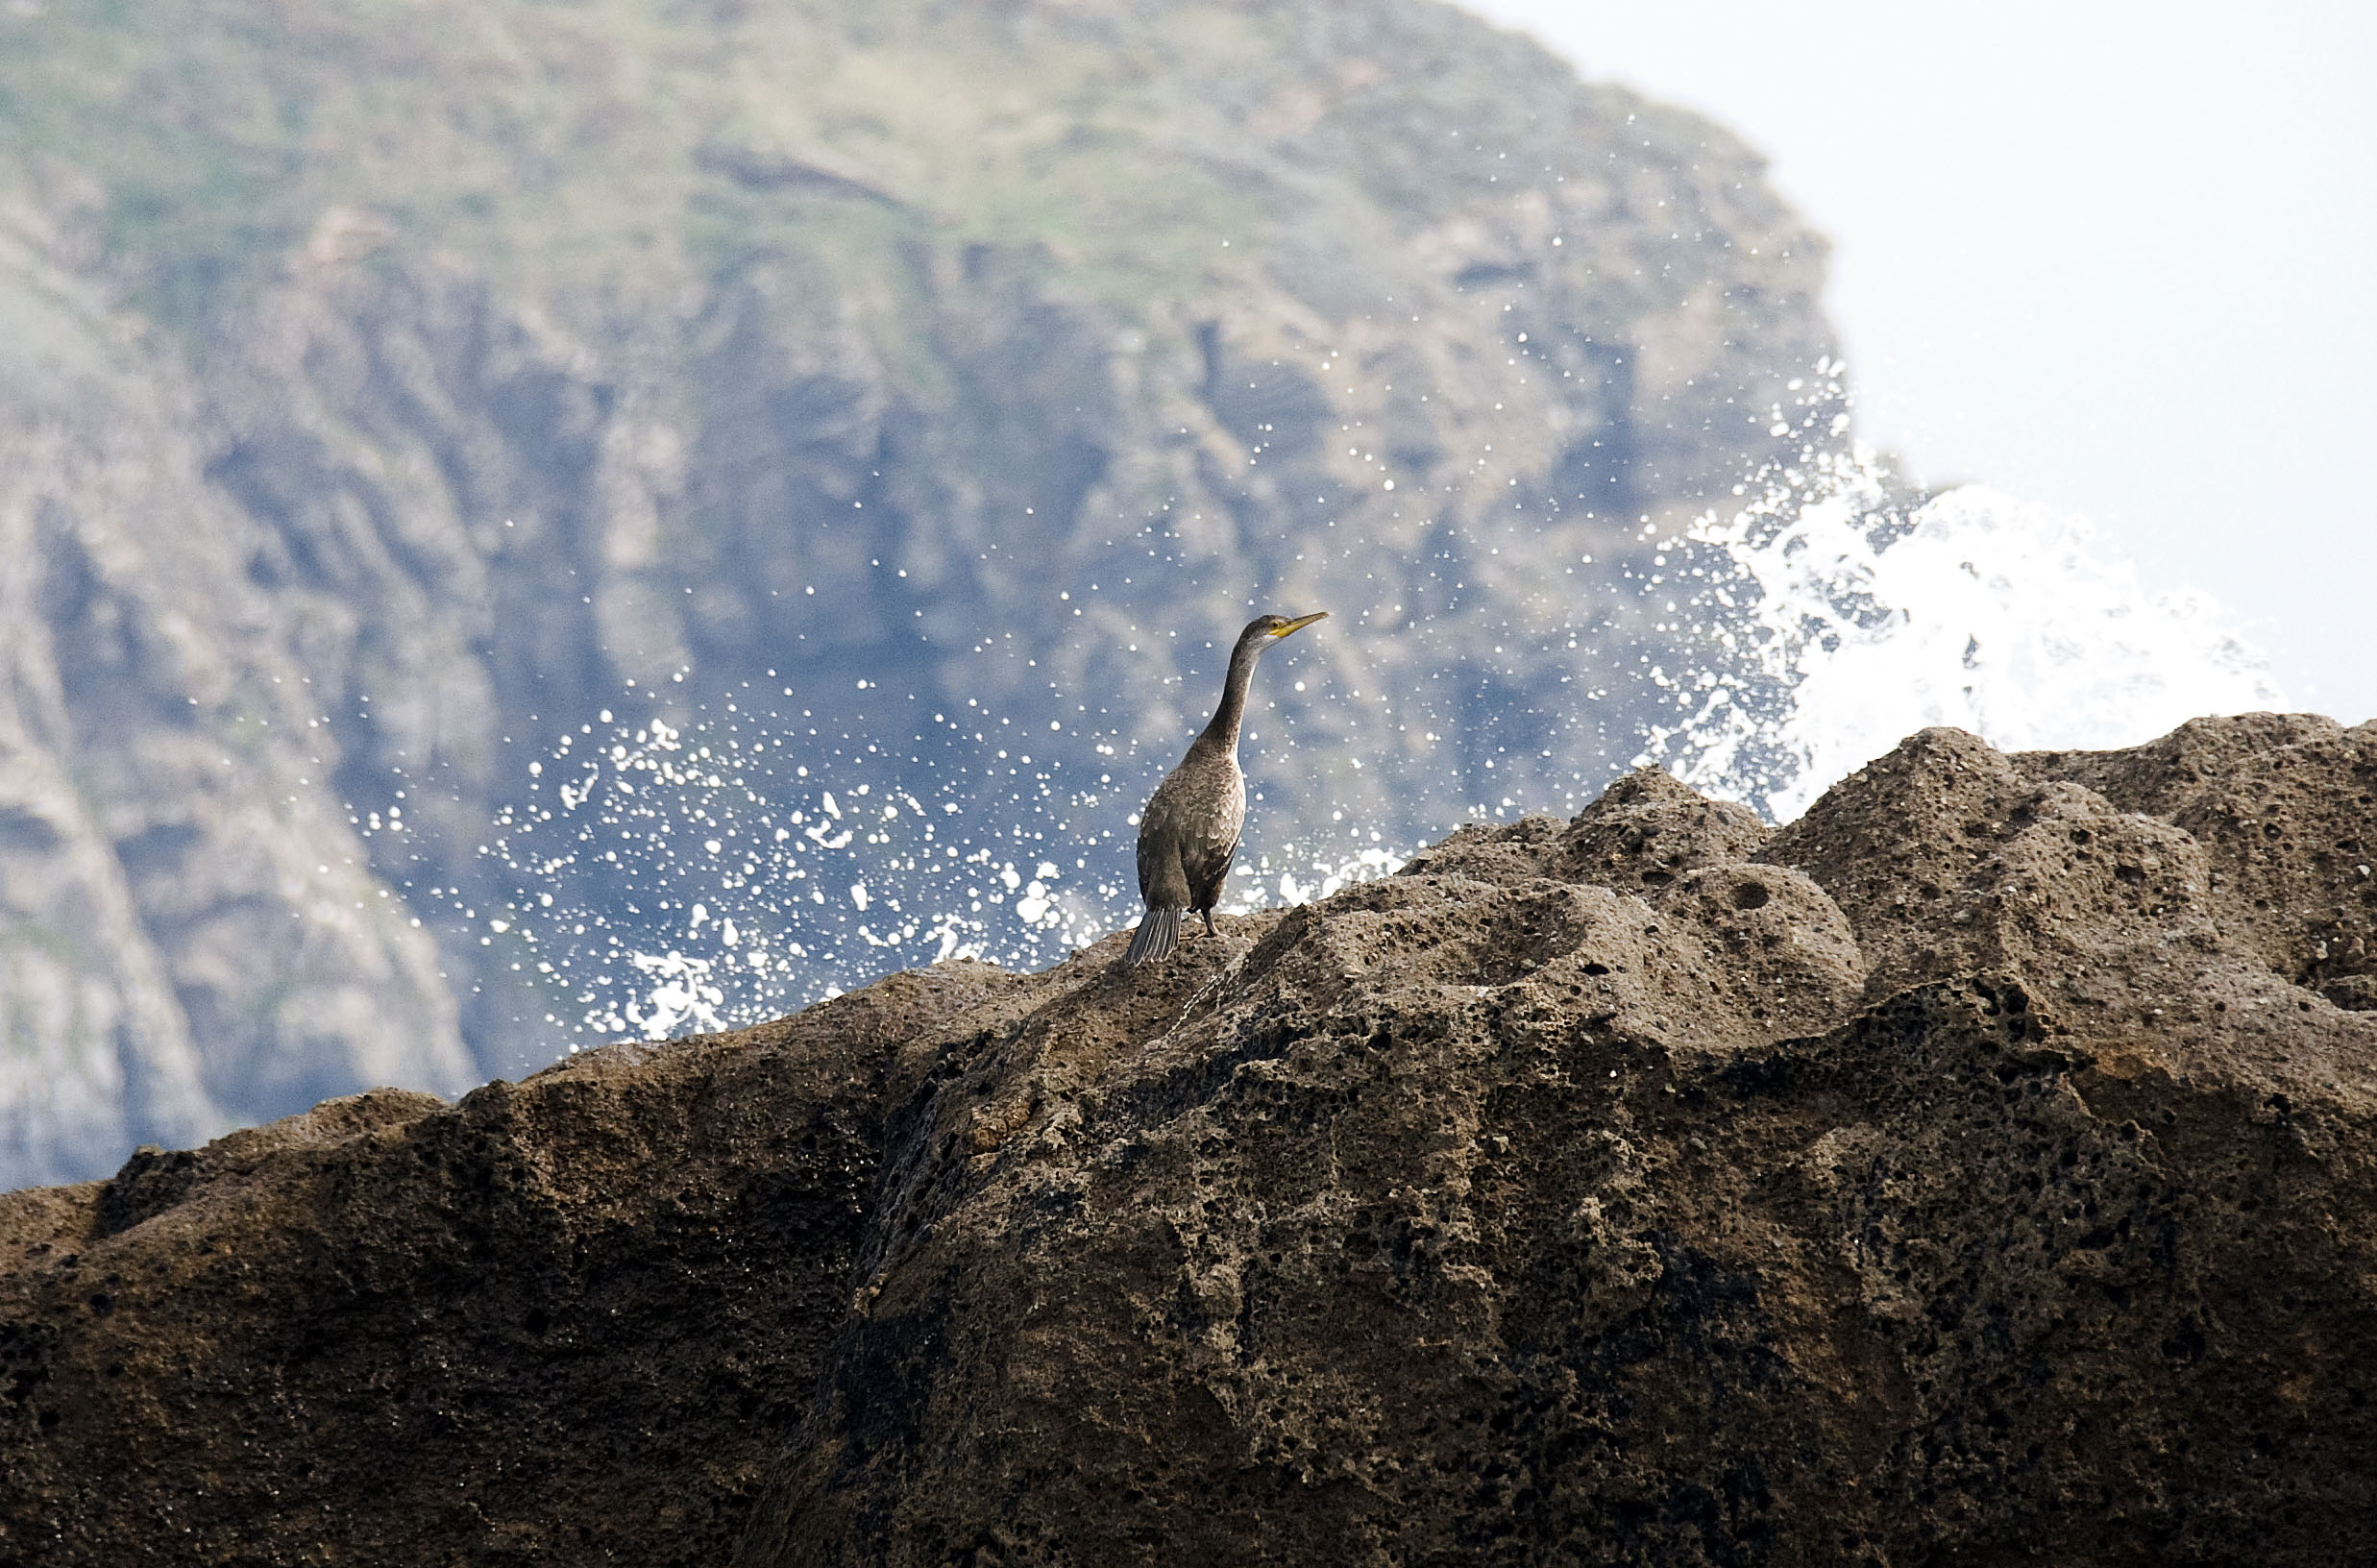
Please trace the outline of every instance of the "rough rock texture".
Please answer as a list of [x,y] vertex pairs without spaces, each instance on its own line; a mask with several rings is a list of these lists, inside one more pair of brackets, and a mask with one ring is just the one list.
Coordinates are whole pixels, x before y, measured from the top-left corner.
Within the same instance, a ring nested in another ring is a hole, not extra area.
[[2346,846],[2367,830],[2377,726],[2258,716],[2200,723],[2128,753],[2005,756],[1954,730],[1920,733],[1776,834],[1654,773],[1625,779],[1576,820],[1460,831],[1401,875],[1238,921],[1151,971],[1115,970],[1118,937],[1034,976],[960,964],[915,972],[748,1033],[595,1053],[454,1105],[378,1092],[181,1155],[145,1151],[110,1182],[0,1198],[0,1563],[253,1562],[1225,1563],[2341,1562],[2376,1536],[2377,1016],[2339,1006],[2316,951],[2377,907]]
[[2225,920],[2272,971],[2357,1012],[2377,1011],[2377,759],[2365,726],[2342,732],[2316,717],[2267,714],[2186,724],[2157,743],[2120,753],[2028,753],[2009,760],[2027,775],[2073,779],[2123,809],[2162,818],[2198,841],[2210,859],[2210,879]]
[[[480,850],[502,807],[551,802],[526,768],[605,709],[681,724],[758,690],[816,733],[905,743],[936,707],[1066,733],[1100,826],[1115,826],[1197,721],[1248,595],[1336,612],[1306,694],[1276,692],[1298,768],[1256,777],[1275,844],[1338,807],[1411,841],[1459,805],[1527,789],[1549,800],[1632,751],[1623,715],[1661,695],[1626,681],[1575,724],[1579,637],[1627,671],[1652,634],[1618,574],[1647,550],[1637,520],[1673,522],[1806,434],[1797,381],[1834,346],[1817,307],[1824,247],[1763,185],[1756,158],[1707,123],[1592,86],[1532,45],[1423,0],[572,5],[168,0],[131,6],[0,6],[0,701],[1,775],[0,990],[0,1186],[110,1169],[136,1137],[184,1139],[391,1078],[432,1090],[532,1066],[514,882]],[[992,791],[989,774],[897,744],[874,779]],[[586,870],[585,900],[625,921],[635,887]]]
[[[779,1023],[719,1041],[609,1050],[519,1085],[489,1085],[451,1109],[425,1093],[378,1090],[185,1153],[142,1149],[111,1181],[0,1198],[0,1255],[13,1297],[0,1327],[0,1404],[11,1448],[0,1491],[0,1562],[716,1562],[740,1527],[759,1480],[806,1409],[848,1290],[880,1162],[886,1109],[909,1099],[950,1038],[998,1025],[1021,982],[965,963],[901,977]],[[36,1281],[44,1307],[20,1314],[12,1287]]]

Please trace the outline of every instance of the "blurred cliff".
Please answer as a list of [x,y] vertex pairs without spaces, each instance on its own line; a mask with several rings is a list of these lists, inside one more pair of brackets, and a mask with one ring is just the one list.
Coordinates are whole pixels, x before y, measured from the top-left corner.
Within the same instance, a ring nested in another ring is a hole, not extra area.
[[376,1083],[450,1091],[550,1058],[517,948],[485,922],[507,893],[480,849],[537,737],[576,729],[631,687],[680,714],[764,683],[846,731],[969,698],[1035,729],[1084,715],[1131,767],[1159,768],[1211,696],[1206,642],[1264,601],[1332,608],[1339,633],[1309,649],[1341,691],[1436,691],[1437,724],[1378,723],[1361,705],[1273,693],[1298,742],[1291,768],[1257,773],[1273,833],[1340,809],[1398,829],[1441,817],[1400,797],[1386,752],[1480,799],[1606,772],[1631,686],[1577,716],[1581,662],[1632,666],[1651,628],[1617,581],[1647,537],[1784,448],[1789,387],[1833,348],[1817,305],[1823,247],[1760,184],[1758,159],[1708,123],[1580,82],[1538,48],[1436,4],[1209,4],[407,5],[175,0],[139,8],[53,2],[0,10],[0,1185],[110,1169],[135,1141],[184,1143]]

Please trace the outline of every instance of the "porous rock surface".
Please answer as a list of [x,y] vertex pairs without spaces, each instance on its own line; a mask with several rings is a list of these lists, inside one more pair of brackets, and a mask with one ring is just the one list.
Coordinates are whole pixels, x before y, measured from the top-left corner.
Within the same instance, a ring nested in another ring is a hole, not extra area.
[[2197,723],[2126,753],[2003,755],[1948,729],[1917,734],[1778,833],[1653,772],[1625,778],[1578,819],[1464,828],[1388,879],[1236,920],[1159,968],[1118,971],[1114,938],[1040,975],[944,964],[741,1034],[597,1052],[456,1103],[380,1091],[183,1154],[143,1151],[113,1181],[0,1197],[0,1562],[1241,1563],[2340,1562],[2377,1537],[2377,1016],[2366,1010],[2377,726],[2256,715]]

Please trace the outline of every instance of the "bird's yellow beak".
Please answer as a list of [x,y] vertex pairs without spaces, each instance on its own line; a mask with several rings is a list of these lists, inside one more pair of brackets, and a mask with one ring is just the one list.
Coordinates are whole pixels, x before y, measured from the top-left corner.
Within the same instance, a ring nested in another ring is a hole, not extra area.
[[1327,617],[1329,612],[1317,612],[1295,619],[1281,626],[1274,629],[1271,634],[1275,640],[1284,638],[1304,627]]

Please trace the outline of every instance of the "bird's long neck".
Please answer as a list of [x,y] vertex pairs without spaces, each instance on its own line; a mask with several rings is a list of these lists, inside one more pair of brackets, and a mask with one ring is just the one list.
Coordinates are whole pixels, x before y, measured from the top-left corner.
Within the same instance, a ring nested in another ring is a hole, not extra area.
[[1243,639],[1233,650],[1220,701],[1211,721],[1199,737],[1199,743],[1234,754],[1238,747],[1244,712],[1254,669],[1261,650],[1260,644],[1251,639]]

